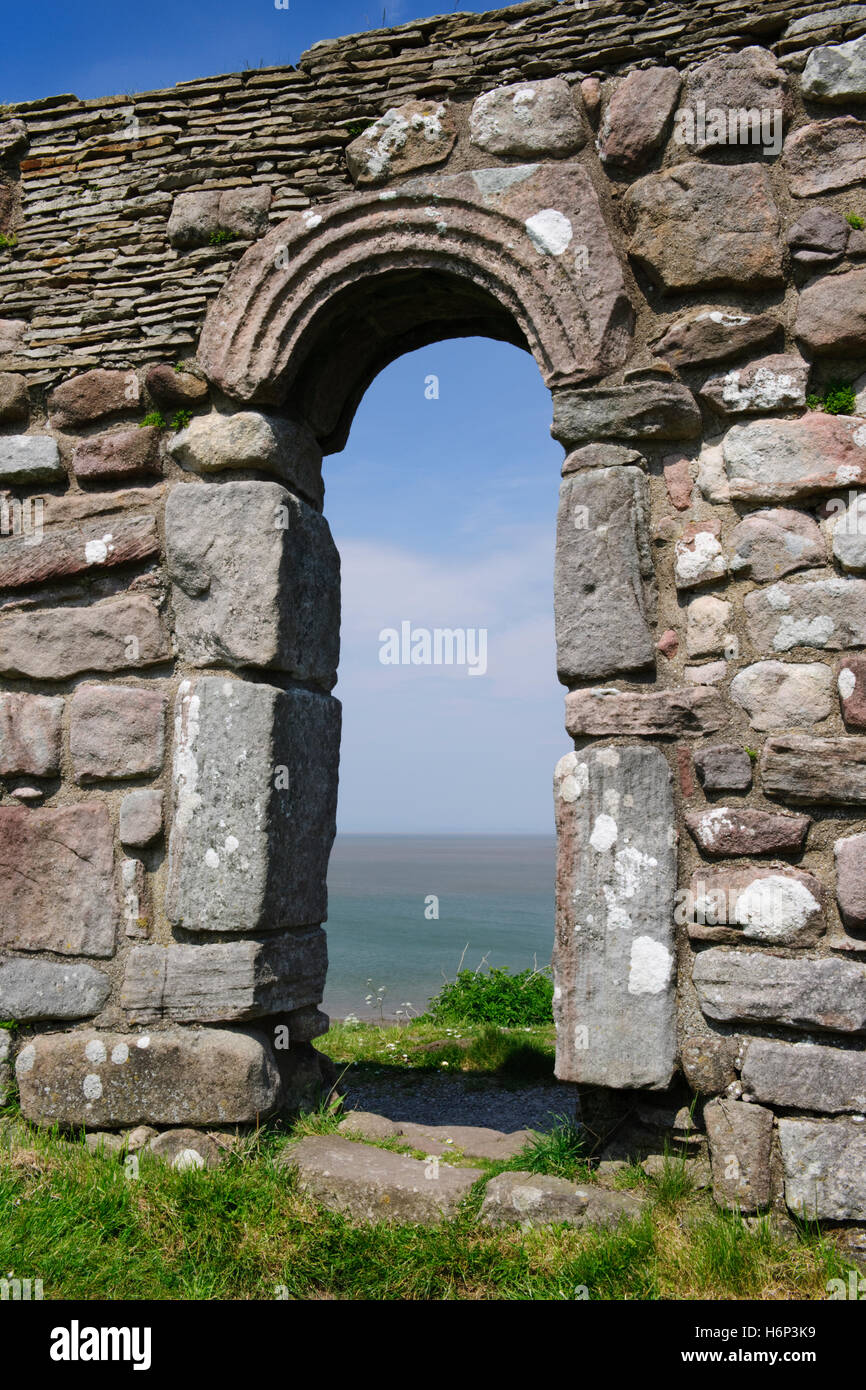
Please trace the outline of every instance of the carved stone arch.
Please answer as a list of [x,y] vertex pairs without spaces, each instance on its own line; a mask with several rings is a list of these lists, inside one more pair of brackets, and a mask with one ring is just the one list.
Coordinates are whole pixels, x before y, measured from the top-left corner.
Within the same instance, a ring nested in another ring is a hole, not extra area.
[[623,363],[630,350],[634,317],[622,270],[591,180],[577,164],[520,166],[414,179],[386,192],[364,192],[291,216],[246,252],[208,313],[199,345],[198,360],[212,382],[237,401],[290,408],[307,420],[327,453],[344,446],[354,413],[370,381],[396,356],[442,338],[480,334],[513,342],[532,352],[549,389],[595,380]]

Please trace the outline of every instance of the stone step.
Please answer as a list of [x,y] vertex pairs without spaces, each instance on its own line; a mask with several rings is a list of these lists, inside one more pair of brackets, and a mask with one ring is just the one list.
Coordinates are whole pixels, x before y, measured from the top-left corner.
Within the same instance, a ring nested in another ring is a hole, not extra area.
[[602,1187],[580,1186],[561,1178],[524,1172],[505,1172],[491,1179],[486,1188],[480,1220],[489,1225],[500,1225],[518,1222],[524,1225],[539,1226],[564,1223],[574,1226],[610,1227],[623,1220],[638,1219],[645,1207],[644,1199],[632,1193],[611,1191]]
[[395,1121],[371,1112],[351,1111],[339,1126],[341,1133],[355,1135],[369,1140],[398,1139],[413,1147],[432,1155],[461,1154],[467,1157],[494,1160],[507,1160],[521,1152],[531,1137],[531,1131],[523,1129],[507,1134],[491,1128],[460,1125],[425,1125],[407,1121]]

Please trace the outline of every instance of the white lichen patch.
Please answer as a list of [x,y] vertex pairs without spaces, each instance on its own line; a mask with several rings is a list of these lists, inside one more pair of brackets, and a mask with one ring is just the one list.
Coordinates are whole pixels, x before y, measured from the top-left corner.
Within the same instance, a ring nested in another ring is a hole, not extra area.
[[857,684],[856,675],[851,669],[846,667],[841,670],[838,677],[838,690],[840,695],[843,700],[848,700],[854,693]]
[[668,986],[672,973],[673,959],[671,954],[663,944],[648,936],[640,936],[633,941],[631,950],[628,992],[633,995],[656,995],[662,993]]
[[590,837],[590,844],[597,853],[607,853],[617,841],[618,829],[616,822],[610,815],[603,813],[597,816]]
[[88,564],[104,564],[115,548],[112,544],[114,534],[108,533],[100,539],[93,539],[85,544],[85,558]]
[[85,1056],[88,1061],[95,1065],[100,1065],[106,1060],[107,1054],[107,1050],[103,1042],[98,1039],[90,1039],[85,1046]]
[[100,1099],[103,1093],[103,1088],[101,1079],[97,1073],[88,1073],[84,1078],[82,1086],[83,1092],[86,1099],[91,1102]]
[[219,854],[210,846],[206,851],[204,858],[207,866],[212,869],[218,868],[220,863]]
[[766,941],[789,939],[796,936],[807,924],[812,914],[820,911],[820,904],[806,886],[796,879],[781,875],[769,875],[754,881],[738,894],[735,909],[735,922],[748,930],[751,936]]
[[111,1062],[116,1065],[123,1065],[129,1059],[129,1049],[126,1043],[119,1043],[114,1046],[111,1053]]
[[568,247],[574,236],[572,223],[565,215],[555,209],[543,209],[525,221],[526,230],[532,243],[539,252],[546,255],[561,256]]
[[773,640],[773,646],[778,651],[787,651],[797,646],[807,646],[824,647],[835,631],[835,623],[829,615],[818,615],[811,619],[795,619],[791,614],[784,614]]
[[680,586],[687,587],[702,581],[724,576],[726,572],[726,562],[718,539],[711,531],[700,531],[689,541],[678,541],[675,549],[676,553],[675,568],[677,580]]

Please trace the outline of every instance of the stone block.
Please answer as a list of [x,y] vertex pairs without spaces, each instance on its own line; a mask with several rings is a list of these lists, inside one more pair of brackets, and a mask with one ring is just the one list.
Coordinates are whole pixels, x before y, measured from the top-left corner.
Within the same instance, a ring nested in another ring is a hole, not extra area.
[[356,1221],[366,1223],[391,1222],[433,1224],[457,1215],[460,1205],[472,1186],[482,1175],[482,1170],[429,1162],[356,1142],[339,1136],[317,1135],[287,1145],[280,1156],[279,1165],[296,1173],[300,1189],[330,1210],[339,1212]]
[[86,671],[114,672],[156,664],[168,659],[171,655],[168,635],[156,606],[151,598],[143,594],[128,593],[100,601],[87,607],[68,607],[7,613],[0,617],[0,676],[61,680]]
[[837,840],[834,847],[836,871],[836,895],[841,917],[846,927],[861,930],[866,928],[866,834],[858,834]]
[[275,483],[235,482],[174,487],[169,495],[166,510],[166,550],[168,571],[172,581],[177,642],[182,658],[195,666],[256,666],[284,670],[301,680],[315,681],[329,688],[336,682],[340,616],[339,557],[325,518]]
[[866,123],[850,116],[803,125],[788,135],[785,142],[782,161],[791,194],[797,198],[810,197],[848,187],[862,181],[866,175]]
[[656,67],[631,71],[617,84],[605,107],[598,139],[599,153],[602,163],[631,171],[639,170],[664,143],[683,80],[675,67]]
[[744,604],[751,641],[759,651],[787,652],[800,648],[835,650],[866,646],[866,580],[835,577],[831,579],[790,583],[782,582],[747,595]]
[[841,214],[830,209],[818,206],[807,209],[788,231],[787,240],[794,261],[801,266],[816,269],[836,263],[846,251],[850,233],[850,226]]
[[167,701],[165,695],[157,690],[121,685],[84,684],[77,687],[71,701],[70,730],[70,751],[76,783],[83,784],[104,778],[115,779],[158,774],[162,769],[165,750],[164,726]]
[[214,233],[231,232],[238,239],[254,239],[262,236],[268,229],[268,212],[272,198],[271,188],[266,185],[257,187],[245,186],[234,189],[181,193],[175,198],[167,230],[169,242],[175,249],[185,250],[209,244]]
[[696,1093],[706,1095],[718,1095],[736,1080],[734,1060],[736,1050],[735,1040],[727,1037],[710,1034],[706,1035],[693,1035],[686,1038],[681,1049],[681,1064],[687,1083]]
[[89,437],[79,442],[75,448],[72,460],[73,471],[76,477],[87,481],[120,480],[139,474],[147,475],[160,474],[162,467],[159,449],[160,431],[155,427],[147,426],[140,428],[121,430]]
[[842,44],[816,47],[810,52],[801,79],[802,92],[806,100],[831,104],[866,103],[866,35]]
[[474,103],[470,116],[470,142],[487,153],[507,158],[520,157],[531,159],[564,156],[579,150],[586,141],[586,133],[576,107],[572,88],[562,78],[555,77],[544,80],[524,82],[497,88],[478,97]]
[[[800,853],[804,847],[811,820],[807,815],[776,813],[749,807],[716,806],[711,809],[686,813],[686,823],[696,842],[705,853],[718,856],[746,856],[764,854]],[[749,765],[749,782],[752,769]]]
[[204,677],[181,684],[176,703],[173,784],[174,815],[170,840],[166,913],[171,923],[199,932],[253,932],[321,923],[327,914],[326,868],[335,828],[340,705],[329,696],[216,677]]
[[737,745],[727,744],[718,744],[695,750],[693,757],[696,770],[702,785],[707,792],[728,791],[749,791],[752,781],[752,761],[745,749]]
[[820,880],[800,869],[753,865],[715,867],[703,866],[694,872],[688,890],[677,911],[677,918],[686,922],[691,939],[730,944],[759,944],[777,946],[813,946],[825,932],[825,890]]
[[43,435],[0,435],[0,483],[27,486],[38,483],[66,480],[66,474],[60,459],[57,443],[52,437]]
[[742,1070],[742,1083],[759,1101],[786,1108],[824,1113],[855,1112],[862,1115],[866,1108],[866,1053],[830,1046],[801,1042],[795,1044],[762,1038],[753,1038],[747,1043]]
[[769,795],[778,795],[793,801],[861,804],[866,802],[866,738],[812,738],[805,736],[792,735],[767,739],[763,748],[760,767],[763,790]]
[[674,576],[676,587],[681,590],[692,588],[724,578],[727,572],[727,562],[719,540],[720,523],[715,519],[708,521],[688,523],[681,538],[675,544]]
[[207,1135],[191,1129],[171,1129],[157,1135],[148,1142],[144,1151],[147,1156],[158,1160],[179,1171],[194,1169],[214,1169],[220,1164],[220,1151],[214,1140]]
[[635,1193],[613,1191],[597,1186],[577,1186],[562,1178],[528,1172],[512,1171],[496,1175],[487,1183],[479,1219],[486,1226],[520,1225],[526,1229],[564,1224],[580,1228],[614,1228],[622,1222],[639,1220],[645,1206],[645,1199]]
[[142,788],[129,792],[121,801],[119,820],[119,832],[121,843],[131,847],[142,847],[150,844],[161,834],[163,826],[163,793],[159,790]]
[[29,416],[29,398],[25,379],[18,374],[0,372],[0,424],[18,423],[27,420]]
[[632,465],[646,469],[648,460],[638,451],[622,445],[599,443],[586,445],[572,451],[563,462],[561,472],[563,478],[588,469],[604,469]]
[[55,429],[71,429],[114,414],[137,411],[140,396],[137,374],[133,371],[121,371],[98,368],[69,378],[51,391],[47,402],[50,426]]
[[732,604],[713,595],[703,595],[690,601],[686,610],[686,652],[691,657],[717,655],[726,652],[731,639],[730,625],[733,614]]
[[843,657],[837,681],[837,686],[846,727],[858,730],[866,730],[866,656]]
[[132,1022],[141,1023],[163,1019],[175,1022],[232,1023],[289,1012],[321,1002],[327,967],[326,935],[318,926],[259,940],[234,941],[225,945],[147,946],[134,948],[128,956],[121,1001]]
[[810,497],[816,493],[866,483],[866,434],[861,420],[813,413],[793,420],[758,420],[730,427],[723,439],[722,454],[731,498],[735,500],[788,502]]
[[754,361],[742,367],[735,367],[706,379],[699,396],[722,416],[768,413],[804,407],[810,367],[798,354],[778,354]]
[[652,690],[646,693],[603,688],[575,691],[566,696],[566,729],[572,737],[605,737],[628,736],[672,737],[713,733],[728,721],[724,703],[717,692],[704,687],[678,688]]
[[866,569],[866,493],[850,494],[847,506],[842,505],[838,499],[831,499],[826,508],[832,513],[828,527],[832,540],[833,554],[844,570],[861,571]]
[[149,1034],[89,1032],[43,1034],[32,1039],[17,1053],[16,1068],[22,1111],[30,1121],[50,1125],[116,1128],[144,1124],[199,1127],[256,1124],[273,1114],[282,1099],[279,1075],[270,1045],[263,1035],[253,1030],[182,1029]]
[[360,186],[381,184],[392,178],[442,163],[448,158],[457,138],[451,107],[448,103],[432,101],[413,101],[389,109],[346,147],[346,162],[353,181]]
[[558,845],[554,1012],[557,1025],[556,1074],[560,1079],[615,1089],[632,1088],[664,1089],[671,1080],[675,1054],[675,975],[673,906],[676,883],[676,837],[671,774],[662,752],[651,747],[593,747],[566,755],[557,766],[554,786]]
[[668,293],[737,285],[752,291],[784,282],[779,212],[774,200],[768,169],[756,164],[726,165],[686,163],[643,177],[629,187],[623,199],[623,212],[631,237],[628,251],[635,262]]
[[[787,77],[768,48],[750,46],[734,52],[714,54],[706,61],[688,70],[682,107],[677,116],[676,141],[692,152],[704,155],[730,143],[740,145],[744,141],[731,138],[730,113],[769,113],[773,118],[770,126],[771,152],[777,153],[783,127],[791,116],[792,104]],[[761,140],[748,124],[749,144],[763,145],[764,129],[760,130]],[[723,130],[716,130],[712,115],[718,110],[724,113]],[[702,108],[705,114],[704,123],[698,119]],[[685,113],[690,113],[692,120],[685,119]]]
[[64,699],[23,693],[0,693],[0,775],[21,774],[44,777],[56,775],[60,769],[61,747],[61,729]]
[[751,351],[777,344],[783,339],[784,331],[782,324],[771,314],[750,315],[738,310],[713,309],[688,316],[671,324],[653,346],[653,352],[679,367],[691,367],[730,359]]
[[837,1221],[866,1221],[866,1124],[857,1118],[828,1121],[784,1118],[779,1120],[779,1133],[785,1177],[785,1199],[790,1210],[803,1219]]
[[170,409],[189,408],[199,408],[207,399],[209,391],[207,382],[190,371],[180,370],[167,364],[158,364],[148,369],[145,379],[147,391],[158,406]]
[[58,497],[30,498],[19,504],[9,503],[11,524],[2,528],[10,534],[0,535],[0,586],[8,588],[28,587],[48,580],[95,572],[144,559],[159,552],[159,537],[154,508],[160,494],[136,489],[106,494],[71,493]]
[[700,434],[702,426],[700,411],[690,391],[681,384],[654,381],[613,387],[602,386],[587,390],[554,392],[554,418],[551,434],[568,449],[584,443],[619,437],[675,440],[692,438]]
[[[800,295],[794,329],[795,336],[812,352],[818,355],[847,356],[862,356],[866,350],[866,270],[857,269],[837,275],[823,277],[806,286]],[[813,431],[831,436],[834,430],[825,422],[835,420],[835,433],[852,436],[861,453],[852,458],[838,458],[829,437],[824,446],[828,456],[827,462],[846,465],[860,461],[866,444],[862,420],[813,414],[806,417],[802,423]],[[855,475],[847,470],[836,477],[836,485],[864,482],[862,471]],[[866,135],[864,135],[864,161],[860,181],[866,178]]]
[[650,627],[655,611],[655,584],[649,537],[649,499],[646,475],[637,467],[618,467],[593,470],[565,479],[560,489],[554,582],[558,675],[564,684],[639,670],[654,664],[654,638]]
[[818,1029],[850,1034],[866,1033],[866,966],[833,958],[813,959],[787,958],[756,952],[733,951],[714,946],[696,957],[692,977],[703,1013],[718,1022],[759,1024],[805,1030]]
[[820,529],[812,518],[801,512],[783,508],[774,508],[750,513],[732,530],[728,542],[730,572],[739,577],[752,579],[759,583],[780,579],[797,570],[823,565],[827,559],[827,547]]
[[252,411],[241,411],[230,415],[215,412],[194,417],[186,428],[174,436],[169,443],[169,453],[184,469],[203,474],[245,469],[276,475],[295,489],[309,502],[320,509],[324,493],[321,472],[322,452],[308,427],[283,417]]
[[773,730],[797,727],[810,727],[825,720],[834,712],[835,700],[833,673],[829,666],[819,663],[788,663],[766,661],[756,663],[740,671],[731,682],[731,697],[747,712],[751,726],[757,730]]
[[60,1020],[75,1020],[93,1016],[101,1010],[110,992],[110,980],[105,973],[87,964],[61,964],[50,961],[0,956],[0,1018],[26,1023],[47,1019]]
[[150,905],[147,879],[143,863],[139,859],[122,859],[120,866],[120,876],[123,893],[123,913],[125,928],[125,934],[128,938],[139,939],[147,938],[150,933]]
[[773,1131],[773,1113],[761,1106],[717,1098],[703,1108],[710,1151],[714,1198],[719,1205],[743,1212],[752,1212],[769,1204],[771,1197],[771,1151]]
[[37,810],[4,806],[0,810],[0,947],[24,951],[50,951],[56,954],[109,957],[113,954],[119,913],[114,876],[113,834],[107,808],[100,804],[92,803]]

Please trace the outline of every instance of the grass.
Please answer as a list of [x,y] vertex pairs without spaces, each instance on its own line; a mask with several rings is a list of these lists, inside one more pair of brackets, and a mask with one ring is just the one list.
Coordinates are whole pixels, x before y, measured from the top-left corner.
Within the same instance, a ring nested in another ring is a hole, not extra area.
[[[460,1216],[435,1228],[354,1225],[314,1205],[275,1162],[286,1135],[265,1131],[253,1136],[216,1171],[178,1171],[142,1160],[137,1180],[128,1178],[118,1157],[92,1157],[81,1144],[31,1130],[11,1117],[18,1147],[6,1147],[0,1130],[0,1270],[43,1281],[45,1299],[179,1300],[314,1299],[401,1300],[748,1299],[825,1298],[828,1279],[845,1276],[844,1262],[817,1234],[804,1230],[795,1245],[781,1240],[767,1221],[750,1231],[736,1215],[716,1210],[707,1196],[662,1194],[652,1180],[642,1180],[649,1204],[641,1218],[610,1231],[580,1231],[563,1226],[541,1230],[487,1229],[475,1223],[479,1193]],[[324,1113],[304,1118],[299,1133],[321,1132],[335,1117]],[[558,1163],[559,1140],[548,1156]]]
[[329,1033],[320,1040],[320,1046],[341,1069],[353,1066],[368,1074],[381,1074],[390,1071],[458,1072],[483,1076],[495,1075],[499,1081],[554,1080],[555,1029],[552,1024],[505,1029],[489,1025],[442,1025],[424,1016],[405,1024],[374,1024],[348,1020],[333,1024]]
[[856,411],[856,394],[853,387],[850,383],[832,382],[826,386],[823,397],[816,393],[809,394],[806,399],[806,405],[809,410],[815,410],[834,415],[853,415]]

